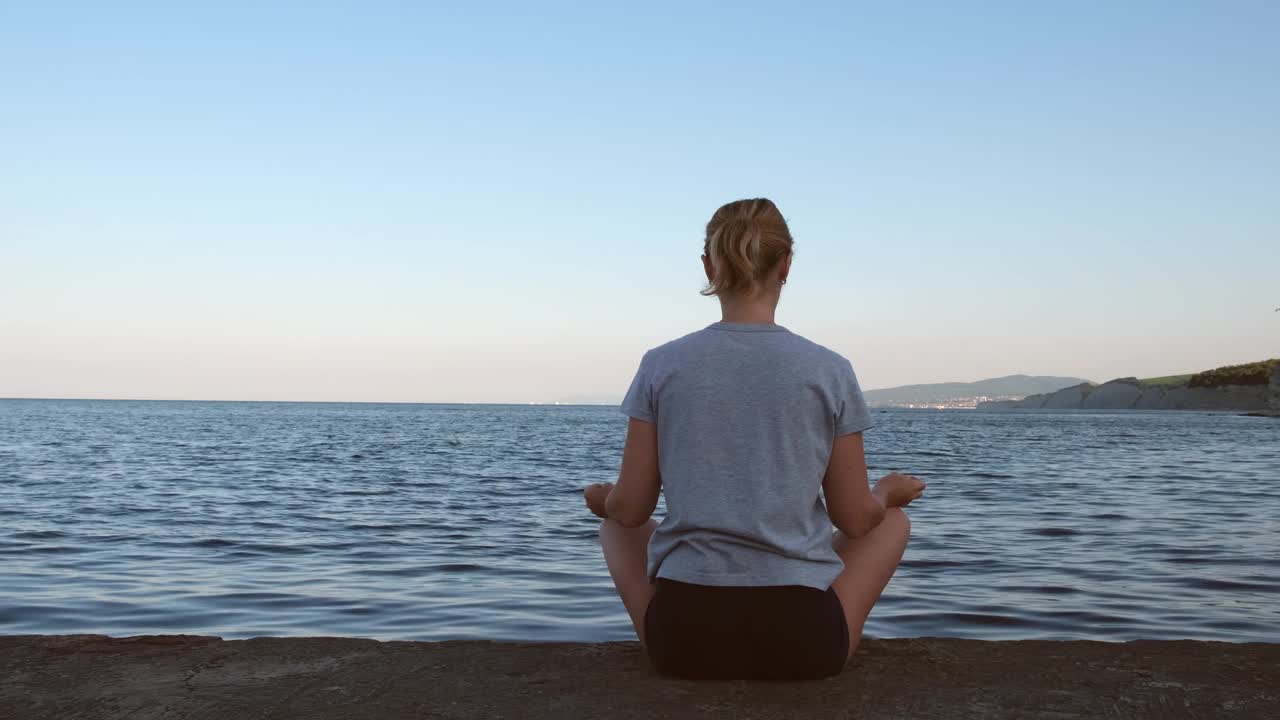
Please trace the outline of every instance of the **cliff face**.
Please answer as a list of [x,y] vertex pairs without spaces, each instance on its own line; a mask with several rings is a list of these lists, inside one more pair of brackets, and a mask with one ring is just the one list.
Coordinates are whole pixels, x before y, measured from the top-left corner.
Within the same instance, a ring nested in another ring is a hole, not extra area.
[[1028,410],[1051,409],[1126,410],[1260,411],[1270,409],[1280,411],[1280,366],[1271,376],[1270,385],[1227,385],[1219,387],[1203,387],[1148,385],[1141,383],[1135,378],[1123,378],[1099,385],[1085,384],[1069,387],[1052,393],[1029,396],[1023,400],[979,404],[978,409],[1015,409]]
[[1280,364],[1273,368],[1269,386],[1269,392],[1268,409],[1272,414],[1280,415]]
[[[1127,378],[1109,382],[1095,388],[1083,398],[1082,408],[1089,409],[1109,410],[1114,409],[1134,409],[1143,399],[1143,395],[1148,395],[1134,378]],[[1158,405],[1160,401],[1153,397],[1149,397],[1143,404],[1147,406]]]
[[1039,397],[1044,398],[1039,407],[1045,409],[1062,409],[1079,408],[1093,387],[1091,384],[1087,383],[1066,388],[1043,396],[1029,396],[1028,400]]

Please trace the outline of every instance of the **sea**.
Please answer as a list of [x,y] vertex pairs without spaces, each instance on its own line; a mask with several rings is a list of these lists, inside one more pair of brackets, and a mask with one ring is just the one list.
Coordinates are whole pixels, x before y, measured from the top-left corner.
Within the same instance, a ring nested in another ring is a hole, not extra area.
[[[0,400],[0,634],[95,633],[114,635],[189,633],[227,637],[332,635],[411,640],[600,641],[635,639],[608,575],[597,540],[598,521],[583,507],[582,487],[616,478],[627,420],[613,407],[561,406],[33,400]],[[1280,642],[1280,420],[1191,412],[1068,413],[894,410],[877,413],[866,440],[872,472],[904,471],[928,480],[928,493],[908,510],[915,528],[904,561],[867,623],[867,636],[1127,640],[1142,638]]]

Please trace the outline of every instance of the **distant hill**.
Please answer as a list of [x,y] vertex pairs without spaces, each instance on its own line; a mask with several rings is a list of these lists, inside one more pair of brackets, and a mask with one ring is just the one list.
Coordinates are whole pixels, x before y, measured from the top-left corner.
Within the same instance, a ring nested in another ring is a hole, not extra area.
[[865,391],[864,396],[871,407],[953,407],[957,408],[974,407],[979,402],[997,400],[1013,400],[1032,395],[1052,392],[1065,387],[1083,384],[1090,382],[1079,378],[1046,376],[1013,375],[965,383],[959,382],[912,385]]

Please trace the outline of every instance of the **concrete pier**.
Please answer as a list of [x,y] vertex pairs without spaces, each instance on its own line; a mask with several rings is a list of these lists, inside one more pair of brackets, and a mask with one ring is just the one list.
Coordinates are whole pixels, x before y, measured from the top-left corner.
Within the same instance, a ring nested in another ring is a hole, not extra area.
[[564,718],[949,718],[1274,718],[1280,705],[1280,644],[1236,644],[1184,641],[1142,641],[1123,643],[1032,641],[994,642],[948,639],[868,640],[842,675],[828,680],[795,684],[682,682],[654,676],[638,644],[521,644],[482,642],[385,642],[345,638],[265,638],[231,641],[199,636],[145,636],[126,638],[80,636],[0,636],[0,719],[13,720],[132,719],[237,719]]

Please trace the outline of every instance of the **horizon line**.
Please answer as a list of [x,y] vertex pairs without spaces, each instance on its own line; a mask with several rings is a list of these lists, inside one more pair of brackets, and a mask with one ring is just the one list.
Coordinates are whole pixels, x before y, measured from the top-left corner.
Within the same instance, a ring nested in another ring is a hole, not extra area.
[[607,407],[616,407],[621,403],[594,403],[553,401],[495,402],[474,402],[470,401],[448,402],[441,401],[357,400],[274,400],[252,399],[210,399],[188,398],[104,398],[82,397],[7,397],[0,397],[0,401],[64,401],[141,402],[260,403],[363,404],[439,405],[513,406]]

